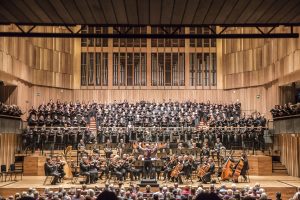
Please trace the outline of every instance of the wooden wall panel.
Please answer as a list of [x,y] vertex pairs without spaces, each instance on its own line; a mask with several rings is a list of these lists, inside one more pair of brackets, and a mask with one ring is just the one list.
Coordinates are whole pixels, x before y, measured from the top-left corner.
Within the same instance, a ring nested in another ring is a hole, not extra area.
[[[299,70],[300,56],[300,38],[295,39],[231,39],[223,40],[223,68],[225,68],[224,73],[224,89],[229,89],[264,85],[269,84],[292,74]],[[233,29],[229,29],[228,33],[237,33],[241,31],[241,28],[237,28]],[[287,32],[287,28],[279,27],[275,32]],[[256,30],[251,30],[248,28],[243,28],[243,32],[256,32]],[[299,81],[300,77],[296,77],[288,82]],[[296,27],[294,31],[300,33],[300,27]]]
[[[2,37],[0,40],[0,73],[4,72],[24,81],[33,84],[54,87],[67,88],[71,89],[73,85],[70,76],[72,76],[73,45],[74,40],[72,39],[51,38],[47,39],[43,38],[16,38]],[[44,29],[49,29],[49,31],[62,32],[67,31],[63,28],[43,27],[37,27],[34,31],[41,31]],[[7,30],[15,31],[17,28],[12,25],[8,26],[0,26],[0,31],[9,31]]]

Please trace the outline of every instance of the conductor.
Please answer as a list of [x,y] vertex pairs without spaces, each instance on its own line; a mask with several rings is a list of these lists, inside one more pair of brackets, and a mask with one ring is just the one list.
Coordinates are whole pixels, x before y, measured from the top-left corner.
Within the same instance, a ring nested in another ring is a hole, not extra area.
[[148,144],[145,145],[145,147],[142,147],[140,142],[139,147],[139,149],[143,151],[144,155],[144,166],[143,170],[144,178],[150,177],[153,173],[152,172],[153,165],[152,164],[151,155],[157,151],[157,142],[156,145],[153,147],[152,147]]

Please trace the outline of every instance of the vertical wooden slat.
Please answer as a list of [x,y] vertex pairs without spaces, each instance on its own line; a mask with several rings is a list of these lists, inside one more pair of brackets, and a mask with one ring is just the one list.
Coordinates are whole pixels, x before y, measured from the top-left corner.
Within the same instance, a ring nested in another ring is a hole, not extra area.
[[16,134],[10,133],[1,133],[0,136],[0,165],[4,165],[3,164],[7,165],[7,170],[9,166],[9,165],[13,163],[14,163],[14,159],[15,149],[17,145],[17,141]]

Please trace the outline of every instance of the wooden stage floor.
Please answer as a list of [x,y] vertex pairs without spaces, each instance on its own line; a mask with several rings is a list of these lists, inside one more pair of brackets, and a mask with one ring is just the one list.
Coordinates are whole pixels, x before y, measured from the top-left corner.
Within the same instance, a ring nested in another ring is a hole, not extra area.
[[[288,199],[292,197],[296,191],[297,187],[300,187],[300,178],[289,176],[279,176],[275,174],[271,176],[250,176],[250,183],[237,183],[238,188],[242,188],[248,184],[251,188],[256,183],[260,183],[261,187],[265,189],[269,197],[275,200],[275,193],[279,190],[282,194],[283,200]],[[26,191],[29,187],[35,188],[41,192],[46,188],[53,188],[54,191],[60,185],[50,185],[49,182],[44,185],[43,186],[44,176],[24,176],[23,180],[4,182],[0,182],[0,195],[6,197],[14,194],[18,192]],[[65,188],[69,188],[74,187],[78,188],[82,185],[78,183],[72,184],[70,180],[64,180],[64,183],[59,184]],[[180,185],[182,187],[186,185],[190,185],[197,188],[200,183],[195,181],[192,183],[189,181],[184,181],[184,184]],[[105,180],[101,180],[96,184],[91,184],[87,186],[92,189],[95,186],[103,187],[105,183]],[[223,182],[214,184],[218,187],[223,183],[224,183],[229,187],[231,186],[232,182]],[[165,184],[162,180],[157,182],[161,185],[165,185],[170,186],[175,184],[170,182]],[[124,182],[125,187],[129,186],[130,181]],[[205,189],[211,184],[204,184]],[[140,181],[134,181],[133,184],[138,184]],[[158,188],[153,188],[154,192]]]

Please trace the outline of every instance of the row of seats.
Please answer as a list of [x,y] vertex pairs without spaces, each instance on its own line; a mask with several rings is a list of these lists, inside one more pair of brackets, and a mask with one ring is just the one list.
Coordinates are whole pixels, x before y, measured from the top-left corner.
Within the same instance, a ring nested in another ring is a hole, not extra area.
[[3,164],[2,166],[1,164],[1,168],[0,177],[2,182],[5,181],[5,182],[8,181],[13,181],[13,176],[15,181],[16,179],[17,181],[17,175],[20,175],[22,181],[23,173],[23,167],[22,165],[20,169],[18,166],[17,168],[15,164],[10,164],[9,169],[7,169],[7,166]]

